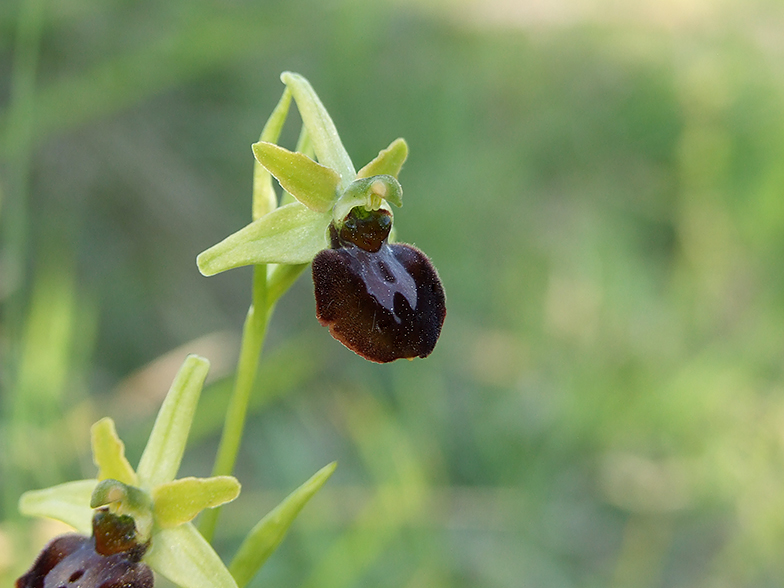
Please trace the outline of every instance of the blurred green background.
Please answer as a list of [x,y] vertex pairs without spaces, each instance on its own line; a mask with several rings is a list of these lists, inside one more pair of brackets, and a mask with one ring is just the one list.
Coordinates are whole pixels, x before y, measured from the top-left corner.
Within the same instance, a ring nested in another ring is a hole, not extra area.
[[[197,253],[249,222],[253,143],[284,88],[277,77],[285,69],[302,72],[320,94],[358,167],[400,135],[408,140],[411,155],[401,175],[406,205],[395,214],[398,237],[423,249],[437,264],[448,295],[448,314],[441,340],[431,358],[377,367],[336,344],[315,320],[310,278],[304,274],[274,315],[238,471],[244,493],[222,512],[216,547],[228,559],[251,525],[318,468],[337,458],[338,472],[302,513],[288,537],[252,584],[256,587],[776,587],[784,582],[784,5],[766,0],[572,1],[484,0],[363,2],[358,0],[13,0],[0,4],[0,297],[1,307],[0,584],[9,585],[58,527],[18,517],[15,501],[26,490],[91,475],[88,426],[103,415],[113,416],[135,464],[162,397],[186,352],[201,352],[214,364],[181,475],[209,475],[251,288],[248,268],[204,279],[194,266]],[[299,125],[289,122],[283,143],[293,147]]]

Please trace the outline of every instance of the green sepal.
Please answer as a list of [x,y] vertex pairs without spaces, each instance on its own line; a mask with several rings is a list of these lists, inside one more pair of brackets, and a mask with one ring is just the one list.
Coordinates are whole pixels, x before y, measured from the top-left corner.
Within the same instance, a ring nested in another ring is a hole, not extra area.
[[170,528],[188,522],[194,518],[205,508],[212,508],[234,500],[240,493],[240,484],[236,478],[229,476],[217,476],[208,478],[196,478],[192,477],[184,478],[160,485],[153,489],[152,496],[154,505],[153,510],[156,523],[161,528]]
[[200,254],[196,259],[200,272],[207,277],[234,268],[246,265],[266,263],[300,264],[310,262],[318,252],[328,247],[327,232],[330,216],[312,211],[298,201],[281,207],[267,215],[251,223]]
[[94,464],[98,467],[98,480],[113,479],[131,485],[139,485],[136,474],[125,456],[123,443],[117,434],[114,421],[107,416],[93,424],[91,428],[91,444]]
[[357,179],[370,177],[376,175],[390,175],[397,178],[402,167],[408,156],[408,147],[406,142],[403,138],[399,138],[394,141],[385,149],[380,151],[378,155],[370,162],[357,172]]
[[[272,183],[270,173],[255,159],[254,164],[252,218],[255,220],[274,210],[278,205],[276,193]],[[287,116],[291,100],[291,92],[287,87],[263,129],[259,140],[274,143],[278,140],[284,123]]]
[[172,528],[159,530],[155,535],[149,550],[144,557],[144,562],[174,584],[183,588],[237,588],[237,584],[214,550],[190,522]]
[[260,521],[248,534],[238,550],[229,567],[231,573],[234,577],[239,587],[245,586],[253,577],[282,541],[289,528],[300,511],[309,500],[323,485],[335,470],[337,463],[333,462],[320,470],[302,485],[294,491]]
[[20,497],[18,505],[19,512],[26,516],[46,517],[60,521],[72,526],[79,532],[86,535],[91,535],[93,510],[89,506],[91,496],[98,482],[94,479],[69,482],[44,489],[26,492]]
[[193,417],[203,384],[209,369],[209,361],[196,355],[189,355],[180,368],[160,409],[148,441],[136,470],[139,481],[143,488],[148,490],[160,484],[173,480],[179,468]]
[[402,188],[397,180],[392,175],[377,175],[366,178],[358,179],[351,184],[336,203],[333,210],[333,220],[340,225],[353,208],[361,206],[369,210],[376,210],[383,207],[389,211],[389,206],[384,206],[384,201],[394,204],[398,207],[402,206]]
[[291,91],[296,102],[304,125],[308,130],[318,161],[322,164],[335,170],[341,178],[339,187],[343,189],[356,178],[356,173],[352,162],[340,139],[333,121],[310,84],[303,76],[289,71],[281,73],[281,79]]
[[330,210],[338,196],[337,189],[340,179],[339,175],[332,169],[316,162],[302,153],[293,152],[272,143],[261,141],[252,146],[255,157],[278,181],[284,189],[310,209],[322,213]]

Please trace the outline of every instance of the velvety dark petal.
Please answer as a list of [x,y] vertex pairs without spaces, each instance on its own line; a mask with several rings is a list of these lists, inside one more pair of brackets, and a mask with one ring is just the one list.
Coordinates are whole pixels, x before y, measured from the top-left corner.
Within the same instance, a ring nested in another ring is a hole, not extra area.
[[153,588],[154,574],[147,565],[139,562],[149,544],[137,544],[135,526],[131,517],[114,515],[105,510],[99,510],[93,518],[93,537],[89,538],[75,534],[58,537],[46,546],[28,572],[16,581],[16,588]]
[[81,546],[90,542],[90,538],[77,534],[70,534],[56,537],[42,550],[29,571],[18,579],[15,584],[16,588],[43,588],[44,584],[44,579],[51,570],[70,554],[78,550]]
[[121,553],[109,556],[103,556],[96,552],[94,540],[78,535],[66,535],[56,539],[45,548],[29,572],[18,579],[15,588],[152,588],[154,580],[153,573],[147,565],[129,560]]
[[107,557],[95,552],[94,543],[90,541],[75,552],[69,555],[50,571],[45,579],[43,588],[153,588],[153,575],[149,567],[142,563],[130,561],[121,552]]
[[446,312],[444,291],[436,271],[424,253],[409,245],[383,243],[377,252],[369,252],[350,244],[340,248],[322,251],[314,258],[313,267],[317,316],[321,324],[329,327],[331,334],[348,348],[369,360],[382,363],[401,358],[425,357],[432,352],[439,336]]

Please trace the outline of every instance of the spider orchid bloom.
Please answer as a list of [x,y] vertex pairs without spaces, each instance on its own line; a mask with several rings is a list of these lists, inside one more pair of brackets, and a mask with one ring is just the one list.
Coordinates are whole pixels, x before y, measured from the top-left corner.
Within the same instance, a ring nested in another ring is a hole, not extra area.
[[109,417],[99,420],[91,429],[93,460],[98,468],[98,478],[65,483],[48,489],[28,492],[20,498],[19,509],[24,515],[49,517],[67,523],[85,535],[92,533],[92,538],[75,534],[57,537],[43,551],[29,572],[17,580],[17,588],[72,586],[82,588],[121,586],[132,588],[150,588],[152,584],[151,568],[183,588],[237,588],[236,582],[213,549],[190,522],[201,510],[218,506],[236,498],[240,490],[240,483],[231,476],[174,479],[180,463],[201,389],[209,368],[208,360],[190,355],[180,369],[161,408],[146,447],[135,472],[125,457],[123,443],[117,436],[114,423]]
[[[387,243],[394,219],[390,205],[402,206],[402,189],[397,178],[409,151],[404,139],[397,139],[357,173],[330,117],[310,84],[300,75],[284,71],[281,78],[287,88],[266,125],[259,142],[252,146],[256,159],[253,222],[200,254],[196,261],[201,272],[208,276],[243,265],[281,264],[268,268],[268,287],[272,293],[282,291],[277,282],[289,279],[311,261],[316,300],[317,318],[338,341],[368,360],[384,363],[400,358],[426,357],[433,351],[446,314],[444,289],[435,269],[425,254],[411,245]],[[293,95],[304,123],[298,152],[289,151],[276,144]],[[272,182],[273,175],[286,192],[280,206]],[[312,150],[318,162],[306,154]]]

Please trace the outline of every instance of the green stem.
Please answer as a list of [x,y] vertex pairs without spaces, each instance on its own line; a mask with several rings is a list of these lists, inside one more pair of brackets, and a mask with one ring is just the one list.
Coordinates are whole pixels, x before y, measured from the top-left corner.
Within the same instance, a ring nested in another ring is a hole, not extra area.
[[[252,302],[244,323],[240,353],[234,386],[225,418],[223,431],[212,475],[232,475],[241,443],[251,393],[253,389],[269,321],[277,301],[294,282],[308,264],[293,265],[254,265]],[[274,209],[277,204],[277,197],[269,173],[259,163],[255,161],[252,206],[252,214],[254,221]],[[272,142],[277,141],[290,104],[291,94],[287,88],[261,134],[260,140]],[[220,511],[220,507],[203,511],[199,521],[199,530],[208,542],[212,540]],[[309,154],[312,148],[304,125],[295,150]]]
[[[258,265],[254,267],[253,282],[253,300],[247,314],[243,328],[242,341],[233,391],[227,411],[224,426],[212,475],[232,475],[237,458],[243,433],[250,397],[257,373],[260,355],[263,348],[268,322],[273,309],[267,298],[267,265]],[[211,541],[218,519],[220,507],[204,511],[199,523],[199,529],[206,540]]]

